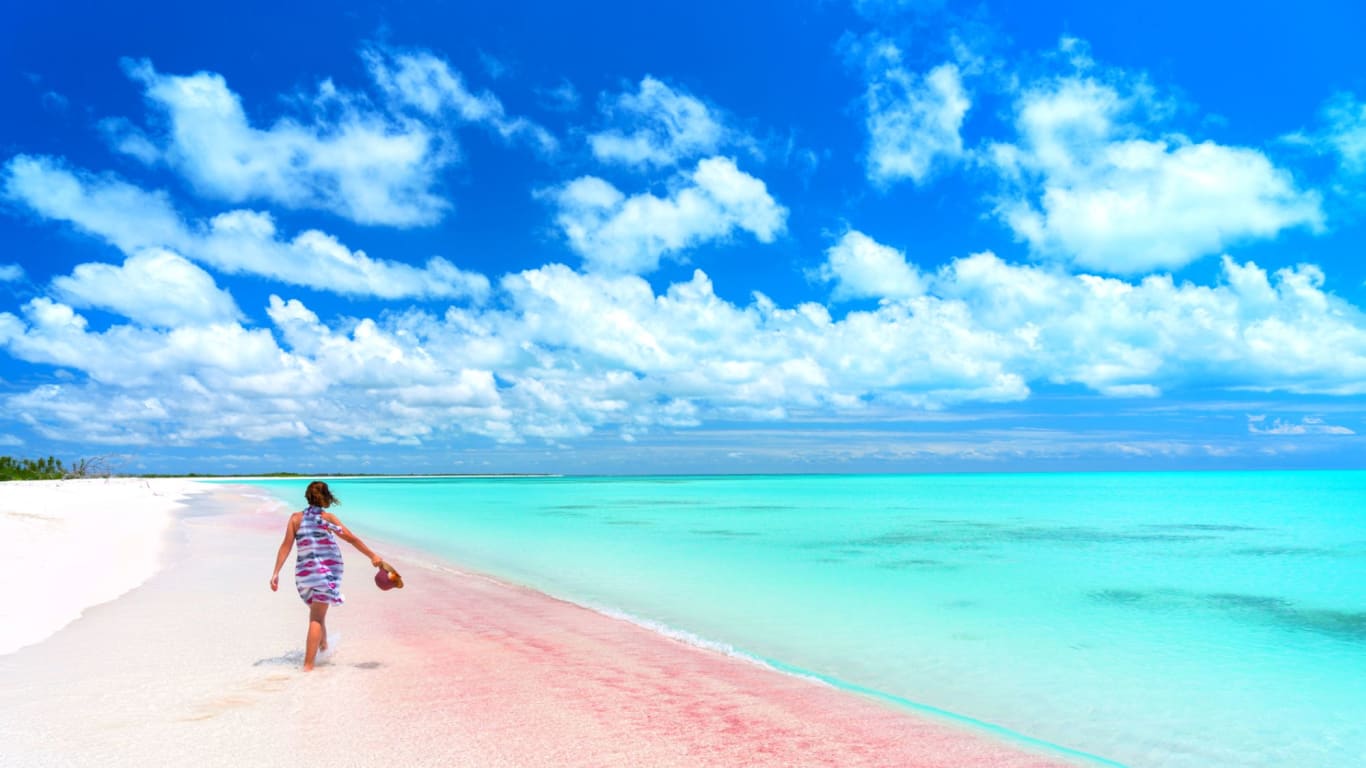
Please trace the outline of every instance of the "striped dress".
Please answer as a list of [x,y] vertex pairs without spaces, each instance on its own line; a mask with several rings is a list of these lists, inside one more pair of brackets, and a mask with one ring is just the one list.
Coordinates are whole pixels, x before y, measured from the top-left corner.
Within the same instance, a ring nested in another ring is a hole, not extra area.
[[296,587],[301,598],[305,603],[322,602],[340,606],[344,601],[340,588],[343,571],[342,556],[335,532],[341,529],[323,518],[323,508],[311,506],[302,513],[303,517],[295,535],[297,555],[295,573]]

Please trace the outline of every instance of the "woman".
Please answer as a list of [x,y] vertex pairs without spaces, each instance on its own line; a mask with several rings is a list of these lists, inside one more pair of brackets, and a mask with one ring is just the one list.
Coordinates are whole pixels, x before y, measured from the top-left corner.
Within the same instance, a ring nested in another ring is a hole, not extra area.
[[357,537],[344,527],[338,518],[325,509],[340,502],[324,482],[314,481],[308,485],[305,493],[308,509],[290,516],[270,584],[272,591],[278,590],[279,573],[292,547],[298,546],[295,574],[296,587],[300,597],[309,606],[310,612],[303,669],[308,672],[313,669],[318,651],[327,649],[325,618],[329,605],[340,605],[345,601],[339,589],[344,569],[338,538],[345,540],[370,559],[373,566],[381,567],[384,562]]

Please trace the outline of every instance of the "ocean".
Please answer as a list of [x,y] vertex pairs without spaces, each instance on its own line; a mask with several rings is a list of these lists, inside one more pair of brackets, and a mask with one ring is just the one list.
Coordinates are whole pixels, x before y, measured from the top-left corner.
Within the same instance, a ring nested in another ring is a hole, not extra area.
[[[408,544],[465,566],[680,637],[936,716],[961,719],[997,734],[1124,766],[1339,768],[1366,762],[1366,471],[1287,472],[427,478],[365,478],[328,480],[344,504],[333,510],[360,535]],[[297,509],[307,480],[253,481]]]

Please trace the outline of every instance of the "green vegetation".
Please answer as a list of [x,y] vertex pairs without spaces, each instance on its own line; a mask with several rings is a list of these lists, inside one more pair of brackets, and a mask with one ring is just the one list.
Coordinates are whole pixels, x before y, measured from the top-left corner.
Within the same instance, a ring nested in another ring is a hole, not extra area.
[[0,480],[32,480],[59,479],[65,475],[65,468],[60,460],[50,456],[45,459],[18,459],[8,456],[0,456]]
[[52,456],[39,459],[17,458],[9,456],[0,456],[0,481],[19,480],[46,480],[109,474],[103,468],[103,461],[99,459],[81,459],[69,467],[63,465],[62,461]]

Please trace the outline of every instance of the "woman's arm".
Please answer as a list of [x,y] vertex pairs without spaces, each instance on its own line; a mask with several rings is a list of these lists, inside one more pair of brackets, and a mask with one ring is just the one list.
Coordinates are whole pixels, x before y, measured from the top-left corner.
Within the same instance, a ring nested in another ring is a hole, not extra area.
[[294,513],[288,521],[284,537],[277,554],[277,560],[270,582],[271,591],[278,591],[278,580],[280,571],[293,546],[296,533],[302,517],[301,513]]
[[383,560],[371,550],[356,536],[346,528],[336,516],[330,513],[324,513],[323,518],[337,527],[337,535],[352,545],[359,551],[370,559],[373,566],[379,567]]

